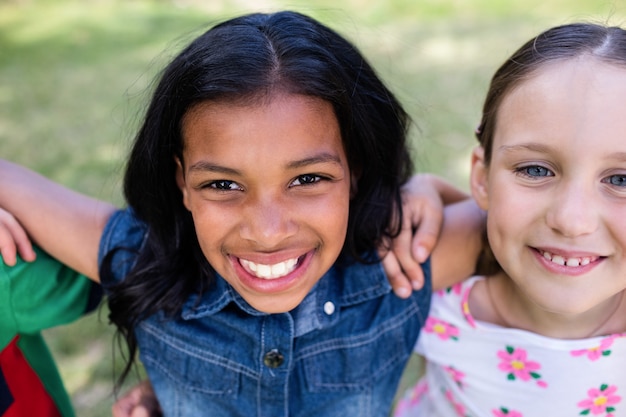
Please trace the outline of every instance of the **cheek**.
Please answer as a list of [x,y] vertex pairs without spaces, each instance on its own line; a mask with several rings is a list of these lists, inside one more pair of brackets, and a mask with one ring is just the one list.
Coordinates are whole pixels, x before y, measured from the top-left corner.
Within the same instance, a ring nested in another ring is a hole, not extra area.
[[314,227],[318,229],[327,236],[327,243],[336,243],[341,248],[345,240],[348,223],[349,209],[350,200],[348,194],[338,194],[330,198],[318,201],[314,205],[308,206],[306,212],[311,214],[307,216],[307,221]]
[[504,187],[491,194],[489,202],[489,208],[487,216],[487,228],[490,244],[495,254],[500,246],[515,244],[523,244],[524,239],[542,231],[545,227],[545,202],[524,193],[520,190],[512,187]]
[[347,192],[340,195],[336,197],[335,201],[332,203],[333,207],[331,208],[329,207],[333,212],[336,218],[336,222],[339,226],[343,225],[345,230],[347,229],[350,207],[351,197],[348,189]]
[[336,219],[333,223],[331,231],[335,233],[337,240],[341,242],[339,246],[343,246],[344,240],[345,242],[348,227],[349,211],[349,205],[347,201],[341,211],[333,213],[336,217]]
[[232,214],[229,216],[225,213],[214,206],[206,205],[193,205],[192,203],[190,210],[193,218],[194,226],[197,238],[203,252],[207,255],[209,251],[217,246],[219,241],[225,236],[231,227],[229,223],[233,218]]

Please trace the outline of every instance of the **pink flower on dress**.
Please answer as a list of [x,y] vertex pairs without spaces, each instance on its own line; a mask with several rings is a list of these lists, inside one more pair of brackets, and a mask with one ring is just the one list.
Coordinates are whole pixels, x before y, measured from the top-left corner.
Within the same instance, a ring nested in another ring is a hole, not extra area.
[[587,349],[574,350],[570,352],[572,356],[587,356],[588,360],[595,361],[604,356],[609,356],[611,353],[610,347],[617,336],[609,336],[601,340],[599,345],[591,348]]
[[523,414],[519,412],[514,410],[510,410],[504,407],[502,407],[498,410],[492,410],[494,417],[523,417]]
[[611,385],[603,384],[599,389],[595,388],[588,389],[588,398],[577,403],[578,406],[585,409],[579,414],[584,415],[589,415],[587,414],[598,415],[603,414],[607,417],[612,417],[615,410],[613,406],[621,402],[621,397],[617,395],[614,395],[618,388],[614,385]]
[[452,293],[452,294],[461,295],[462,283],[457,283],[450,287],[444,288],[446,289],[439,290],[435,293],[441,296]]
[[446,398],[453,407],[458,417],[465,417],[465,409],[462,403],[456,401],[453,394],[450,390],[446,390],[445,392],[445,396]]
[[404,415],[409,410],[413,408],[418,405],[421,401],[422,397],[428,392],[428,386],[427,382],[422,380],[418,382],[415,386],[408,391],[403,398],[399,401],[394,413],[395,416]]
[[547,383],[541,380],[540,374],[536,372],[542,366],[537,362],[528,360],[526,350],[520,348],[516,349],[510,346],[506,346],[506,351],[497,351],[497,355],[501,360],[498,366],[499,369],[508,373],[507,378],[512,381],[518,378],[523,381],[528,381],[532,379],[536,380],[538,386],[543,388],[547,387]]
[[442,340],[446,340],[450,339],[454,340],[458,340],[459,330],[453,325],[446,322],[442,320],[437,319],[433,317],[428,317],[424,327],[424,331],[435,334]]
[[443,368],[450,376],[457,385],[461,388],[463,387],[463,380],[465,376],[466,375],[462,372],[458,370],[453,367],[443,366]]

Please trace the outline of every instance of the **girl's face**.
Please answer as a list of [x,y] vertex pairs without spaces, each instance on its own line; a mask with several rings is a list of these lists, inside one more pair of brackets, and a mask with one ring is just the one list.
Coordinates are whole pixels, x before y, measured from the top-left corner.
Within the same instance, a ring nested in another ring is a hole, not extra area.
[[506,96],[499,109],[490,167],[485,166],[481,147],[475,152],[472,173],[472,191],[479,204],[488,211],[488,233],[491,247],[504,270],[529,302],[528,307],[537,311],[569,315],[605,311],[614,307],[626,285],[626,117],[624,111],[624,99],[626,95],[626,70],[588,57],[581,57],[546,65]]
[[208,102],[192,108],[183,121],[184,148],[182,161],[178,161],[177,181],[183,195],[184,204],[193,217],[200,247],[211,265],[252,306],[260,311],[272,313],[289,311],[298,305],[339,256],[347,232],[351,178],[338,123],[331,104],[320,99],[299,95],[277,94],[266,100],[252,100],[252,104]]

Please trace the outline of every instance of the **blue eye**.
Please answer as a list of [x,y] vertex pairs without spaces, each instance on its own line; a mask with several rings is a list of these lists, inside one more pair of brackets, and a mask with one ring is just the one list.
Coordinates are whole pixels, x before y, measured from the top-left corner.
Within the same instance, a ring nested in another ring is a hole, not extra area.
[[605,182],[609,183],[609,184],[621,187],[625,187],[626,185],[626,175],[612,175],[607,178],[606,178]]
[[524,173],[528,175],[533,177],[537,177],[552,176],[552,175],[551,171],[544,167],[540,166],[529,166],[521,169]]
[[519,174],[525,177],[533,178],[542,177],[549,177],[554,176],[554,173],[549,169],[545,167],[538,165],[531,165],[519,167],[515,169],[515,173]]

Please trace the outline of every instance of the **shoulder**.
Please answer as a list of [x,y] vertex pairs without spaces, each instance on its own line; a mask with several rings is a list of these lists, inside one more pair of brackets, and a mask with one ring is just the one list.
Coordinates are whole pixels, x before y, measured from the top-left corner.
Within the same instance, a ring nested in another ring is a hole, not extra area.
[[498,325],[504,327],[508,327],[503,318],[496,303],[496,298],[498,298],[500,293],[496,290],[497,282],[502,279],[498,274],[491,276],[483,277],[475,283],[468,295],[468,308],[474,319],[479,321]]
[[136,216],[132,209],[117,210],[109,219],[104,229],[100,244],[100,259],[107,252],[116,247],[139,248],[142,244],[147,233],[147,225],[139,219]]
[[[341,298],[348,304],[390,295],[395,299],[396,297],[392,290],[391,285],[381,263],[376,254],[370,254],[363,257],[364,262],[350,261],[343,261],[332,268],[329,272],[335,281],[340,283]],[[418,291],[414,291],[412,299],[420,298],[420,303],[429,305],[432,292],[432,285],[430,269],[430,258],[422,264],[425,280],[423,288]]]
[[120,280],[130,271],[136,260],[137,256],[145,241],[148,233],[148,228],[146,224],[136,217],[132,209],[117,210],[110,218],[105,226],[99,246],[98,263],[101,270],[104,263],[111,272],[110,276],[102,276],[103,284],[110,279]]
[[474,276],[447,288],[433,292],[430,314],[431,319],[442,320],[456,323],[463,327],[467,325],[471,327],[475,327],[475,320],[474,311],[470,303],[470,299],[473,295],[476,288],[481,286],[485,278],[481,276]]

